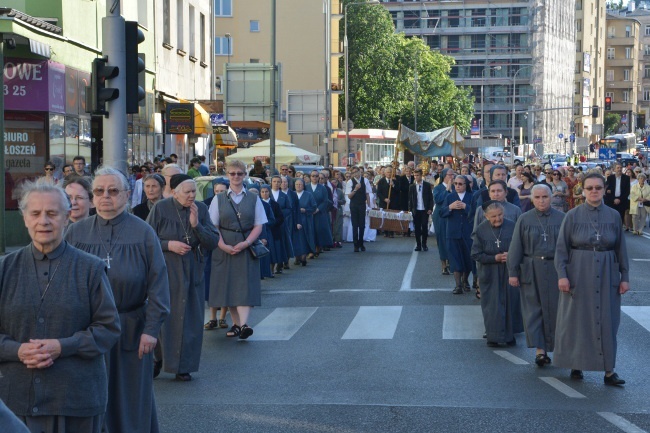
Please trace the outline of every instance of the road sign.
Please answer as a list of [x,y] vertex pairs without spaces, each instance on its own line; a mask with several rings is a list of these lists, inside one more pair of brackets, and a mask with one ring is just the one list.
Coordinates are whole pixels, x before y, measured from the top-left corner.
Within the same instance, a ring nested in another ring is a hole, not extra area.
[[575,142],[575,134],[571,134],[569,138],[571,142]]
[[612,148],[600,148],[599,151],[599,159],[602,160],[611,160],[615,159],[616,155],[616,150]]
[[564,138],[564,136],[561,132],[559,135],[558,133],[558,138],[560,139]]

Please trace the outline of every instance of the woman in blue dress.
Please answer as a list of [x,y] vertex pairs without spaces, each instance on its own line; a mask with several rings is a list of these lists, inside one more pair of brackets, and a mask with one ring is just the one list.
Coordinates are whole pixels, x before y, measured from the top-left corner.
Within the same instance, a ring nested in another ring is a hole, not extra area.
[[314,170],[310,176],[311,183],[305,187],[305,191],[311,192],[316,203],[317,207],[314,213],[314,226],[316,247],[316,251],[313,257],[318,257],[319,253],[325,248],[329,248],[333,243],[331,228],[331,222],[329,210],[331,205],[326,188],[328,188],[319,183],[319,176],[318,172]]
[[469,180],[464,176],[459,175],[455,177],[453,184],[456,190],[448,195],[442,208],[441,212],[441,216],[447,220],[447,225],[446,238],[451,269],[454,273],[456,286],[452,294],[461,294],[465,291],[471,290],[468,280],[469,273],[472,271],[471,247],[472,243],[471,235],[473,230],[473,222],[470,215],[472,194],[469,190],[470,186]]
[[[271,248],[270,243],[272,243],[272,239],[268,225],[275,223],[275,219],[270,205],[262,200],[261,200],[268,222],[262,225],[262,231],[259,237],[260,241],[270,250]],[[261,274],[261,279],[264,279],[265,277],[274,278],[274,275],[271,269],[271,258],[269,254],[259,259],[259,262]],[[249,191],[259,195],[260,193],[260,187],[256,184],[252,184],[248,186]]]
[[271,178],[271,200],[276,202],[281,210],[283,217],[283,221],[281,233],[282,243],[284,250],[284,254],[287,258],[284,262],[277,265],[279,270],[285,269],[289,269],[289,258],[294,257],[293,248],[291,240],[291,225],[293,220],[292,216],[293,212],[293,206],[291,200],[281,189],[282,178],[277,175]]
[[434,187],[433,191],[435,206],[433,214],[433,219],[439,255],[441,261],[442,275],[450,275],[450,271],[448,259],[446,235],[447,227],[447,220],[441,216],[443,206],[448,195],[453,192],[453,180],[454,174],[452,169],[444,169],[441,173],[439,184]]
[[271,272],[278,274],[282,273],[283,264],[287,258],[284,248],[282,236],[284,217],[278,203],[271,199],[271,189],[270,185],[265,184],[261,186],[260,194],[263,204],[266,203],[270,206],[274,219],[274,223],[268,223],[268,227],[270,231],[270,239],[269,246],[271,261]]
[[306,255],[316,251],[314,231],[314,219],[313,214],[317,207],[313,196],[310,192],[305,190],[304,181],[298,177],[295,181],[295,193],[298,200],[294,215],[295,224],[292,238],[295,256],[301,262],[302,266],[306,266]]

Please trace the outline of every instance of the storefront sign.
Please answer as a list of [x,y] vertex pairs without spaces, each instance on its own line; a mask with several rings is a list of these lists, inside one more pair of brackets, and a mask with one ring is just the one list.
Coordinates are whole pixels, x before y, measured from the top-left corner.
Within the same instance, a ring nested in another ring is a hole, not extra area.
[[194,104],[189,103],[168,103],[166,109],[166,134],[192,134],[194,130]]
[[5,62],[4,75],[4,94],[6,110],[29,111],[36,111],[65,112],[65,66],[54,61],[13,58],[7,58]]

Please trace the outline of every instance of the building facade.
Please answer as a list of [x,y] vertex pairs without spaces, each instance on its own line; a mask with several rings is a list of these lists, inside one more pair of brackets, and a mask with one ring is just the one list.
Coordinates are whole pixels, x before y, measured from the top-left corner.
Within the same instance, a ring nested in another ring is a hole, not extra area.
[[546,1],[539,0],[519,1],[498,0],[426,1],[382,1],[383,4],[391,14],[397,31],[424,39],[431,49],[454,57],[457,62],[450,75],[458,85],[470,86],[474,89],[476,118],[482,123],[482,137],[514,137],[514,142],[534,143],[537,153],[554,150],[564,145],[558,133],[568,134],[573,110],[573,84],[575,49],[575,3],[558,0]]

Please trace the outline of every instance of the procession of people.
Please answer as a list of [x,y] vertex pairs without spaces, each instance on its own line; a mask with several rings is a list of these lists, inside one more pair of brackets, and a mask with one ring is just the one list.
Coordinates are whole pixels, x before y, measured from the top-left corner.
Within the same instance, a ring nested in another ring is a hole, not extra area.
[[[570,370],[571,379],[583,379],[583,371],[603,371],[606,386],[626,383],[615,371],[622,294],[629,290],[629,269],[624,231],[642,232],[650,205],[650,190],[640,172],[633,187],[620,166],[606,179],[598,169],[578,174],[534,166],[479,165],[432,162],[428,169],[412,164],[381,167],[349,166],[345,172],[326,168],[303,173],[283,164],[282,174],[266,176],[260,163],[251,168],[239,160],[218,164],[224,175],[213,184],[215,196],[198,202],[196,176],[171,162],[157,172],[133,179],[113,167],[101,167],[91,176],[74,174],[59,184],[50,174],[23,186],[20,208],[32,241],[29,245],[0,259],[0,362],[8,372],[0,376],[0,399],[30,431],[129,432],[158,432],[153,380],[163,371],[186,383],[199,369],[204,332],[228,327],[225,337],[246,340],[255,333],[250,319],[252,309],[262,305],[262,279],[278,277],[348,243],[356,254],[365,251],[378,235],[414,237],[414,254],[426,254],[435,236],[441,275],[454,275],[452,295],[462,295],[474,289],[481,306],[487,347],[517,346],[517,335],[525,331],[526,346],[535,350],[534,361],[539,368],[553,365]],[[412,216],[402,230],[371,228],[369,213],[375,207]],[[261,175],[265,183],[250,182],[247,174]],[[634,220],[634,226],[623,226],[627,210]],[[210,309],[210,320],[203,324],[206,302]],[[29,384],[36,376],[43,384],[33,389]],[[201,161],[195,160],[189,171],[199,171]],[[540,182],[533,172],[547,175]]]

